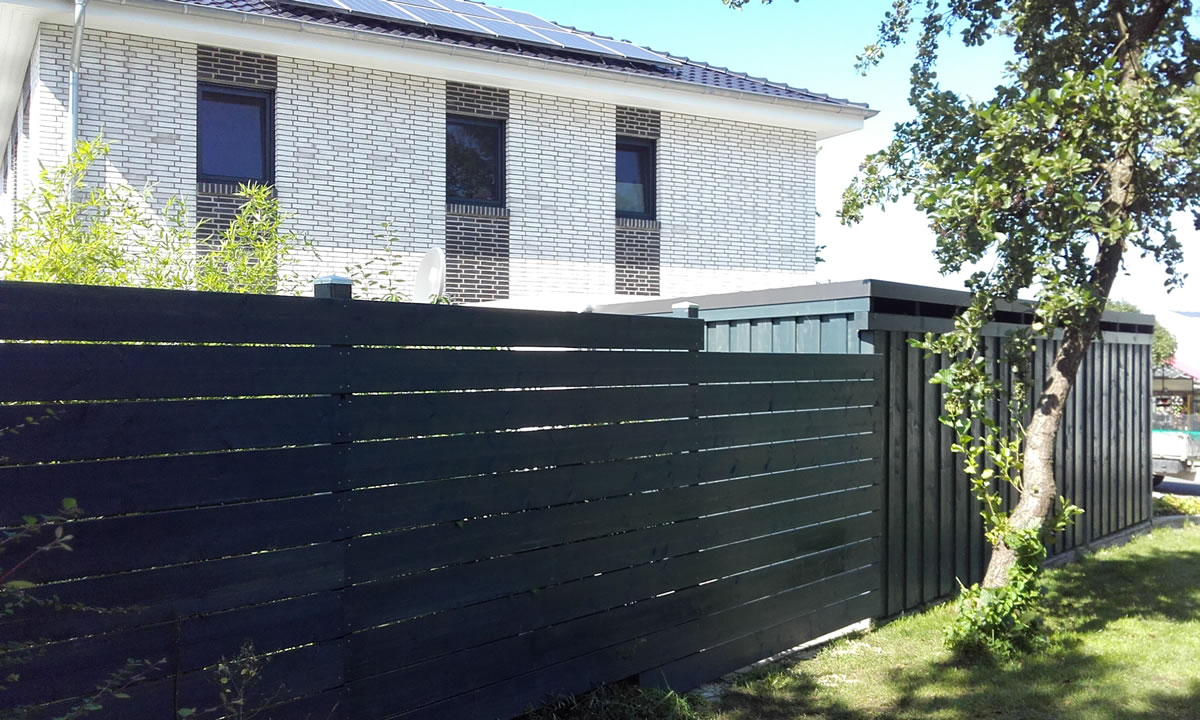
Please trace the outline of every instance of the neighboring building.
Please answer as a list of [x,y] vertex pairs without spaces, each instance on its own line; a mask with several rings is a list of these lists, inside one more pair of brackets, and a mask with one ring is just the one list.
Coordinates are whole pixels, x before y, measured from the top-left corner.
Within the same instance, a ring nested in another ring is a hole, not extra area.
[[[188,0],[92,0],[87,7],[82,38],[78,137],[102,135],[113,145],[103,177],[137,186],[154,181],[160,200],[174,193],[189,198],[197,216],[220,228],[238,207],[232,192],[241,180],[271,183],[298,230],[315,242],[321,258],[307,258],[301,270],[314,274],[335,271],[384,253],[383,226],[389,222],[395,251],[410,272],[428,247],[444,247],[448,260],[448,293],[465,301],[481,301],[548,293],[655,295],[738,290],[803,283],[815,265],[815,142],[858,129],[875,112],[853,103],[568,29],[533,16],[458,0]],[[0,139],[5,213],[11,213],[13,195],[29,187],[40,165],[59,163],[67,154],[73,21],[70,5],[59,0],[0,0],[0,118]]]

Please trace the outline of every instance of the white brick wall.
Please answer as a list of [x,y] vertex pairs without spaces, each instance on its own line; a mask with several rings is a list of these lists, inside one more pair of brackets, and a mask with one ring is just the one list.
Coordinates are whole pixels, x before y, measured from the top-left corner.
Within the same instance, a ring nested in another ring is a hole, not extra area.
[[[171,195],[190,197],[195,192],[196,134],[196,98],[195,45],[111,32],[86,32],[82,58],[79,139],[84,140],[101,135],[111,148],[105,167],[96,169],[108,183],[122,183],[138,188],[153,182],[156,202],[161,207]],[[70,27],[42,25],[35,54],[38,62],[32,119],[39,162],[48,166],[60,163],[65,156],[68,131]],[[36,171],[23,163],[26,173]]]
[[[276,109],[276,172],[278,193],[285,210],[294,214],[291,227],[315,243],[320,256],[302,256],[297,268],[306,278],[370,262],[380,269],[394,265],[382,260],[384,223],[391,223],[399,266],[390,268],[407,282],[426,248],[444,245],[444,82],[437,80],[279,57]],[[662,227],[662,292],[666,295],[733,290],[805,282],[814,262],[815,146],[808,133],[663,113],[658,168],[658,209]],[[511,216],[511,291],[514,296],[566,292],[607,295],[614,292],[615,186],[615,106],[513,90],[507,127],[507,198]],[[160,202],[175,193],[190,199],[195,195],[196,46],[110,32],[88,32],[84,50],[81,138],[101,132],[113,145],[104,178],[133,185],[156,182]],[[30,137],[22,154],[20,173],[27,183],[38,164],[61,162],[66,142],[69,28],[43,25],[34,52]]]
[[[382,255],[384,222],[398,238],[393,248],[399,254],[401,278],[409,284],[422,254],[432,246],[444,247],[445,188],[445,98],[443,81],[280,57],[276,103],[276,186],[283,208],[295,214],[291,227],[315,243],[320,258],[305,256],[298,266],[302,275],[313,276],[334,272],[344,274],[347,268]],[[385,263],[376,261],[375,269],[385,269]]]
[[663,113],[658,169],[658,216],[663,226],[661,252],[661,293],[667,296],[701,292],[719,292],[804,283],[815,264],[815,145],[812,135],[805,132]]
[[511,93],[507,143],[508,202],[512,215],[510,235],[511,294],[515,297],[539,293],[565,293],[612,294],[615,282],[614,257],[615,227],[615,106],[515,91]]

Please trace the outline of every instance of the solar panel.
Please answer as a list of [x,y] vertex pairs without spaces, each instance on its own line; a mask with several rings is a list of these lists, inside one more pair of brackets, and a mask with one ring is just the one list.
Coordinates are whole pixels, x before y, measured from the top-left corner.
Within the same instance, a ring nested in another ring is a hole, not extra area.
[[624,41],[606,39],[568,30],[526,12],[495,8],[467,0],[283,0],[295,4],[315,7],[336,12],[368,16],[460,32],[489,38],[496,37],[515,42],[541,45],[556,49],[566,49],[589,54],[662,64],[679,64],[674,61]]
[[404,9],[433,26],[464,31],[472,34],[490,36],[496,33],[472,22],[467,18],[448,11],[431,9],[399,3]]
[[450,11],[474,17],[478,16],[493,19],[497,19],[498,15],[482,4],[470,2],[463,0],[436,0],[437,3],[443,6]]
[[537,28],[544,28],[560,30],[560,26],[558,26],[532,14],[498,7],[496,8],[490,8],[496,13],[513,22]]
[[595,37],[590,37],[589,39],[607,48],[628,58],[660,63],[677,64],[676,62],[640,47],[627,42]]
[[385,0],[340,0],[351,12],[385,18],[413,22],[416,18],[401,9]]
[[614,55],[615,53],[608,49],[594,43],[584,36],[560,30],[554,30],[538,27],[537,32],[555,42],[559,43],[565,47],[589,53],[597,54]]
[[334,0],[305,0],[302,4],[304,5],[330,9],[344,12],[347,8]]
[[481,25],[503,38],[519,41],[529,42],[558,47],[558,43],[548,39],[530,28],[508,22],[480,17],[472,17],[471,21]]

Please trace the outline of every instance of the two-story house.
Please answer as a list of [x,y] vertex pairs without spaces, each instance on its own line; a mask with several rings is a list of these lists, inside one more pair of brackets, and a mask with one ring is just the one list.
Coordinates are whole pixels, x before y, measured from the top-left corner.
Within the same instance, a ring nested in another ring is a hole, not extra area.
[[246,180],[272,184],[297,229],[320,250],[302,270],[316,275],[363,261],[383,252],[383,224],[398,239],[389,246],[412,269],[430,246],[445,250],[449,295],[468,302],[549,293],[652,295],[726,291],[801,283],[815,266],[815,142],[857,129],[875,113],[865,106],[557,25],[530,14],[462,0],[94,0],[72,4],[65,0],[0,0],[0,139],[5,213],[42,166],[62,161],[72,138],[104,137],[113,147],[102,173],[107,181],[157,185],[158,196],[186,196],[197,217],[219,228],[236,210],[235,187]]

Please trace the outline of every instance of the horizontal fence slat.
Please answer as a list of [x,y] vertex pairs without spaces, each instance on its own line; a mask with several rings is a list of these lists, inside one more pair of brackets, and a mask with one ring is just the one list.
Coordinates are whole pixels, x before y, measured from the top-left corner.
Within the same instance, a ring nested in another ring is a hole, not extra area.
[[699,453],[673,454],[500,473],[373,488],[347,495],[348,523],[362,532],[378,532],[507,512],[512,512],[719,480],[879,456],[878,437],[864,434],[824,439],[718,449]]
[[272,296],[43,284],[0,281],[0,340],[35,340],[345,345],[454,346],[483,347],[506,346],[700,350],[704,326],[700,320],[583,313],[545,312],[471,307]]
[[[785,503],[674,523],[636,531],[484,560],[470,565],[460,565],[431,572],[354,585],[345,592],[347,620],[351,628],[363,628],[502,597],[610,571],[803,527],[807,524],[797,520],[794,504]],[[879,510],[878,485],[866,488],[815,497],[804,502],[807,513],[826,521]],[[580,565],[580,557],[589,559],[587,568]]]
[[340,535],[339,497],[330,493],[289,499],[68,522],[63,526],[66,533],[73,535],[73,552],[54,556],[53,560],[30,566],[23,576],[33,582],[60,581],[82,576],[124,572],[338,540]]
[[[701,414],[727,414],[805,409],[830,403],[822,395],[831,391],[784,385],[771,392],[752,386],[744,390],[733,386],[632,388],[426,393],[352,396],[340,401],[332,396],[222,400],[153,401],[55,405],[43,409],[27,406],[0,407],[0,426],[19,430],[0,439],[0,463],[13,464],[256,448],[532,428],[541,426],[598,424],[688,417]],[[862,405],[873,402],[875,387],[865,383],[849,398]],[[813,428],[814,418],[797,417],[795,425]]]
[[814,603],[821,604],[821,599],[859,586],[863,577],[872,574],[873,567],[857,571],[792,590],[758,602],[748,604],[681,625],[672,626],[630,642],[622,643],[555,665],[409,712],[398,711],[386,716],[409,720],[454,717],[508,717],[519,712],[534,698],[540,699],[558,694],[582,692],[604,682],[609,682],[664,665],[688,655],[691,647],[711,647],[741,636],[760,623],[778,618],[777,622],[805,614],[805,609]]
[[132,456],[323,443],[337,440],[338,401],[328,397],[81,404],[57,405],[45,409],[22,406],[0,407],[0,427],[19,428],[17,432],[0,439],[0,463],[9,464],[128,457]]
[[349,675],[360,678],[405,666],[509,636],[580,617],[721,577],[749,568],[760,567],[878,536],[878,518],[873,515],[861,515],[675,557],[668,563],[649,563],[594,575],[531,592],[526,592],[355,633],[348,638]]
[[[568,464],[586,463],[738,445],[792,440],[799,435],[850,433],[870,422],[873,429],[881,416],[879,408],[821,412],[819,422],[810,414],[798,414],[791,425],[781,423],[770,415],[750,415],[656,422],[649,426],[633,423],[499,433],[435,437],[337,445],[53,464],[34,466],[0,466],[0,482],[12,496],[26,500],[19,512],[50,512],[65,497],[74,497],[88,514],[101,515],[152,511],[249,500],[276,498],[334,489],[331,484],[340,471],[350,486],[374,486]],[[65,438],[51,437],[69,447]]]
[[179,618],[336,590],[343,585],[343,550],[341,544],[327,543],[298,548],[111,575],[84,578],[45,586],[44,593],[52,593],[66,603],[79,603],[102,608],[131,608],[136,611],[104,614],[64,612],[46,608],[32,610],[18,617],[0,620],[0,639],[65,638],[169,621]]
[[49,513],[66,497],[75,498],[85,515],[110,515],[169,510],[199,506],[304,495],[335,489],[339,472],[345,472],[348,451],[345,446],[326,445],[272,450],[199,454],[69,463],[0,467],[0,487],[25,502],[20,512]]
[[402,670],[350,684],[350,701],[367,716],[379,716],[394,708],[417,707],[507,679],[515,674],[564,661],[616,644],[637,639],[665,626],[678,625],[820,580],[826,576],[846,572],[869,564],[877,549],[870,543],[863,543],[705,584],[689,587],[661,597],[646,600],[456,653]]
[[720,646],[709,648],[703,653],[690,656],[665,667],[642,673],[640,679],[642,685],[653,685],[665,688],[690,689],[720,676],[732,668],[740,668],[787,650],[865,619],[879,617],[883,612],[881,595],[877,590],[865,595],[860,595],[825,606],[804,615],[758,631]]
[[862,485],[872,480],[863,478],[858,466],[842,466],[835,470],[815,468],[659,491],[652,499],[640,494],[519,513],[497,515],[351,540],[347,552],[347,575],[354,581],[384,577],[388,571],[396,575],[592,538],[789,500],[797,522],[816,522],[821,518],[808,509],[807,499],[797,499],[849,485]]
[[0,401],[20,402],[248,396],[554,387],[576,387],[741,382],[816,382],[869,378],[869,364],[858,361],[839,368],[793,361],[766,360],[760,355],[641,352],[591,352],[407,349],[358,347],[277,347],[5,343],[0,344],[0,365],[8,370],[0,379]]

